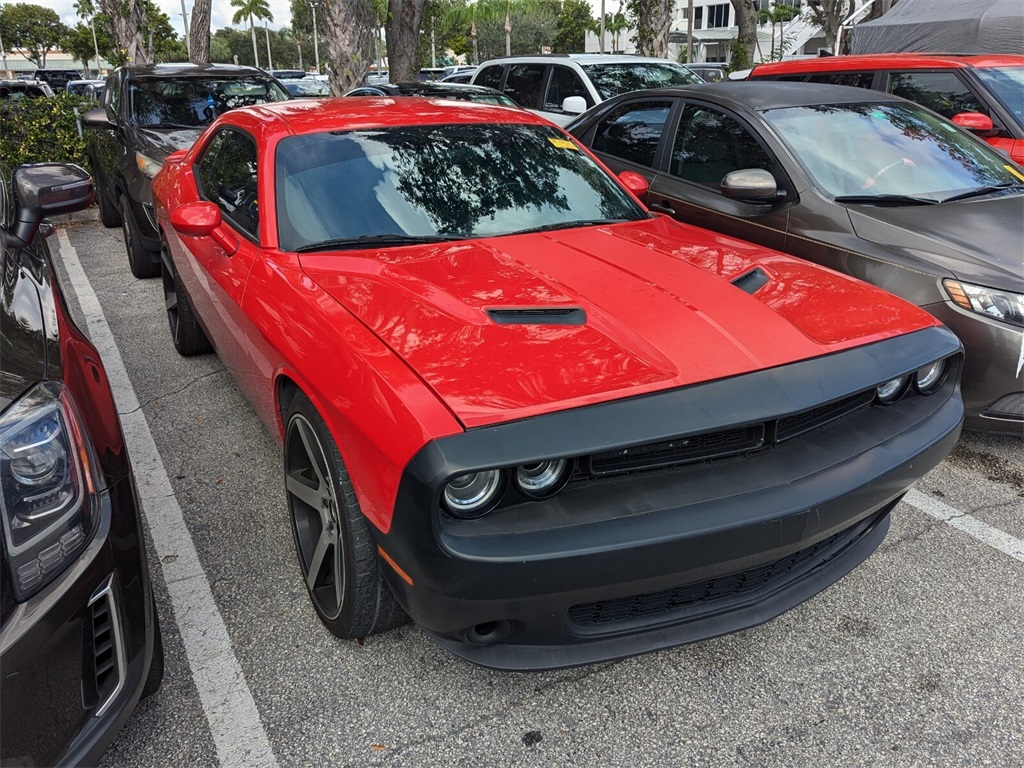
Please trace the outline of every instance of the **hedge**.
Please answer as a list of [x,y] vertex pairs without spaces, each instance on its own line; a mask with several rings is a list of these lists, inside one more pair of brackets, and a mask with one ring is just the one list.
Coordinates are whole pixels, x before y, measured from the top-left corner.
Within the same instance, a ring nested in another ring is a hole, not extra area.
[[60,92],[51,98],[0,99],[0,163],[12,169],[23,163],[40,162],[73,162],[89,169],[85,148],[85,141],[80,135],[75,109],[80,113],[96,105],[79,95]]

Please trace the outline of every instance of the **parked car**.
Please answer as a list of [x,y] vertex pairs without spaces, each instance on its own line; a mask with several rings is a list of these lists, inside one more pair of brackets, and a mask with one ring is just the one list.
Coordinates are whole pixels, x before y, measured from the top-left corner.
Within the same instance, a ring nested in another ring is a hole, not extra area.
[[441,78],[440,82],[445,83],[466,84],[470,84],[477,67],[470,67],[470,68],[458,70]]
[[687,68],[699,76],[706,82],[721,82],[727,79],[728,72],[728,68],[726,64],[720,64],[700,62],[686,64]]
[[44,82],[37,82],[18,80],[0,80],[0,100],[9,100],[45,98],[54,96],[52,89]]
[[466,101],[519,108],[516,103],[501,92],[487,87],[445,82],[416,82],[414,83],[384,84],[373,86],[361,86],[343,94],[347,97],[356,96],[414,96]]
[[93,182],[81,167],[48,163],[22,166],[13,174],[0,167],[0,524],[0,667],[4,676],[0,691],[0,765],[95,765],[141,698],[158,690],[163,674],[163,649],[155,610],[135,485],[111,390],[99,353],[70,318],[44,237],[52,228],[42,217],[85,208],[93,201]]
[[63,91],[69,82],[83,79],[81,73],[73,69],[39,69],[34,72],[32,76],[35,81],[47,83],[53,91]]
[[319,619],[339,637],[364,637],[412,618],[450,651],[482,665],[507,669],[541,669],[590,663],[709,637],[765,621],[815,594],[853,568],[877,546],[904,491],[951,450],[964,413],[957,389],[962,350],[955,336],[922,310],[864,283],[760,247],[652,215],[564,131],[525,110],[397,97],[386,110],[372,99],[334,99],[305,110],[286,104],[235,110],[219,117],[190,150],[172,154],[152,185],[163,245],[165,302],[174,346],[184,355],[215,348],[266,425],[283,443],[285,490],[302,575]]
[[83,96],[92,101],[97,102],[102,101],[103,91],[106,83],[105,79],[98,80],[88,79],[70,81],[66,86],[66,92]]
[[704,81],[685,66],[668,60],[628,55],[582,54],[554,54],[547,55],[507,57],[484,62],[474,74],[471,83],[501,90],[518,104],[560,125],[564,125],[584,111],[598,103],[624,92],[677,85],[697,84]]
[[627,95],[603,104],[567,127],[614,171],[633,170],[651,181],[645,201],[654,210],[828,266],[877,285],[927,309],[960,336],[967,350],[963,386],[969,427],[1024,434],[1024,380],[1019,359],[1024,345],[1024,174],[987,145],[924,108],[897,97],[842,86],[763,82],[730,84],[728,88],[682,88]]
[[919,103],[973,132],[1007,154],[1019,164],[1024,164],[1024,55],[1011,55],[870,54],[802,59],[757,65],[751,72],[750,79],[801,81],[846,85],[884,91]]
[[293,80],[306,78],[307,74],[304,70],[298,69],[278,69],[276,70],[270,70],[269,74],[280,80]]
[[290,95],[296,98],[319,98],[332,96],[328,82],[317,80],[310,78],[304,78],[302,79],[286,79],[281,82]]
[[185,64],[129,65],[117,68],[108,79],[101,108],[84,112],[80,121],[86,130],[87,152],[96,180],[100,217],[105,227],[122,227],[130,268],[134,276],[141,278],[157,276],[160,272],[159,241],[149,185],[169,153],[191,145],[205,125],[225,111],[241,106],[285,100],[291,97],[278,81],[257,68],[219,64]]

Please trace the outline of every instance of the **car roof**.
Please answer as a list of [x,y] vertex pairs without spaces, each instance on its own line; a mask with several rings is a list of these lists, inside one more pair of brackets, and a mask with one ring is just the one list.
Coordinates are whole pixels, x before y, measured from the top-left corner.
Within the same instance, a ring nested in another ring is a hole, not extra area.
[[753,71],[753,76],[774,74],[823,72],[886,69],[894,67],[917,68],[984,68],[1014,66],[1024,66],[1024,56],[986,54],[976,55],[902,53],[889,53],[815,57],[756,65]]
[[[454,102],[409,96],[387,96],[388,109],[381,109],[381,96],[356,96],[343,98],[319,99],[297,99],[238,108],[229,111],[219,118],[219,122],[243,122],[247,118],[284,124],[289,133],[297,135],[321,133],[340,130],[382,128],[413,125],[510,123],[552,126],[549,122],[529,111],[475,102]],[[424,109],[425,100],[432,104],[429,110]]]
[[260,75],[270,77],[267,73],[260,69],[250,66],[227,64],[197,64],[186,62],[151,64],[139,65],[127,65],[121,68],[136,77],[171,78],[242,76]]
[[847,86],[801,82],[775,81],[737,81],[724,86],[720,84],[706,84],[647,90],[643,91],[644,96],[651,97],[660,94],[709,98],[724,104],[730,104],[756,110],[829,104],[906,102],[903,98],[882,92]]
[[572,61],[581,65],[605,63],[609,64],[622,63],[663,63],[667,62],[677,63],[669,59],[621,54],[584,53],[586,54],[547,54],[515,55],[508,57],[499,57],[482,62],[481,67],[494,63],[502,63],[532,61],[556,62],[561,61]]

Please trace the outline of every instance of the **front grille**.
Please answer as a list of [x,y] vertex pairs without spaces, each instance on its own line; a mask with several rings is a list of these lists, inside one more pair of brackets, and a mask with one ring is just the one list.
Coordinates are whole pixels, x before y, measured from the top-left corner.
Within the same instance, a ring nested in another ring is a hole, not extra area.
[[630,622],[677,618],[685,613],[704,613],[712,609],[719,603],[725,604],[752,595],[771,591],[775,585],[783,583],[801,568],[837,544],[850,531],[843,531],[813,545],[773,562],[747,570],[677,587],[635,596],[575,605],[569,609],[569,620],[573,625],[583,628],[607,627]]
[[799,413],[777,420],[776,441],[780,442],[815,429],[869,405],[874,401],[875,393],[872,389]]

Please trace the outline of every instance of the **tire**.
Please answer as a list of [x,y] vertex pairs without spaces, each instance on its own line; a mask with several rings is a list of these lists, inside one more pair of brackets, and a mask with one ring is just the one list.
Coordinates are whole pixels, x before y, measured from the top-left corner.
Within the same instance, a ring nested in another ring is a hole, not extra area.
[[154,603],[153,610],[154,648],[149,671],[141,695],[143,699],[156,693],[160,686],[164,675],[164,650],[162,640],[162,634],[156,608]]
[[97,197],[101,222],[104,227],[109,228],[115,228],[121,226],[122,222],[120,214],[117,208],[101,191],[97,191]]
[[128,255],[130,270],[135,277],[142,279],[155,277],[160,274],[160,264],[157,258],[159,254],[146,248],[135,224],[125,195],[120,195],[119,200],[119,210],[123,234]]
[[166,244],[161,240],[162,277],[167,315],[173,344],[178,353],[186,357],[211,352],[212,345],[200,325],[183,286],[170,261],[169,255],[166,251]]
[[357,501],[353,487],[339,452],[322,419],[305,395],[297,394],[288,409],[284,445],[284,461],[286,494],[301,573],[315,610],[324,625],[337,637],[347,639],[361,638],[404,624],[408,619],[384,580],[375,543]]

